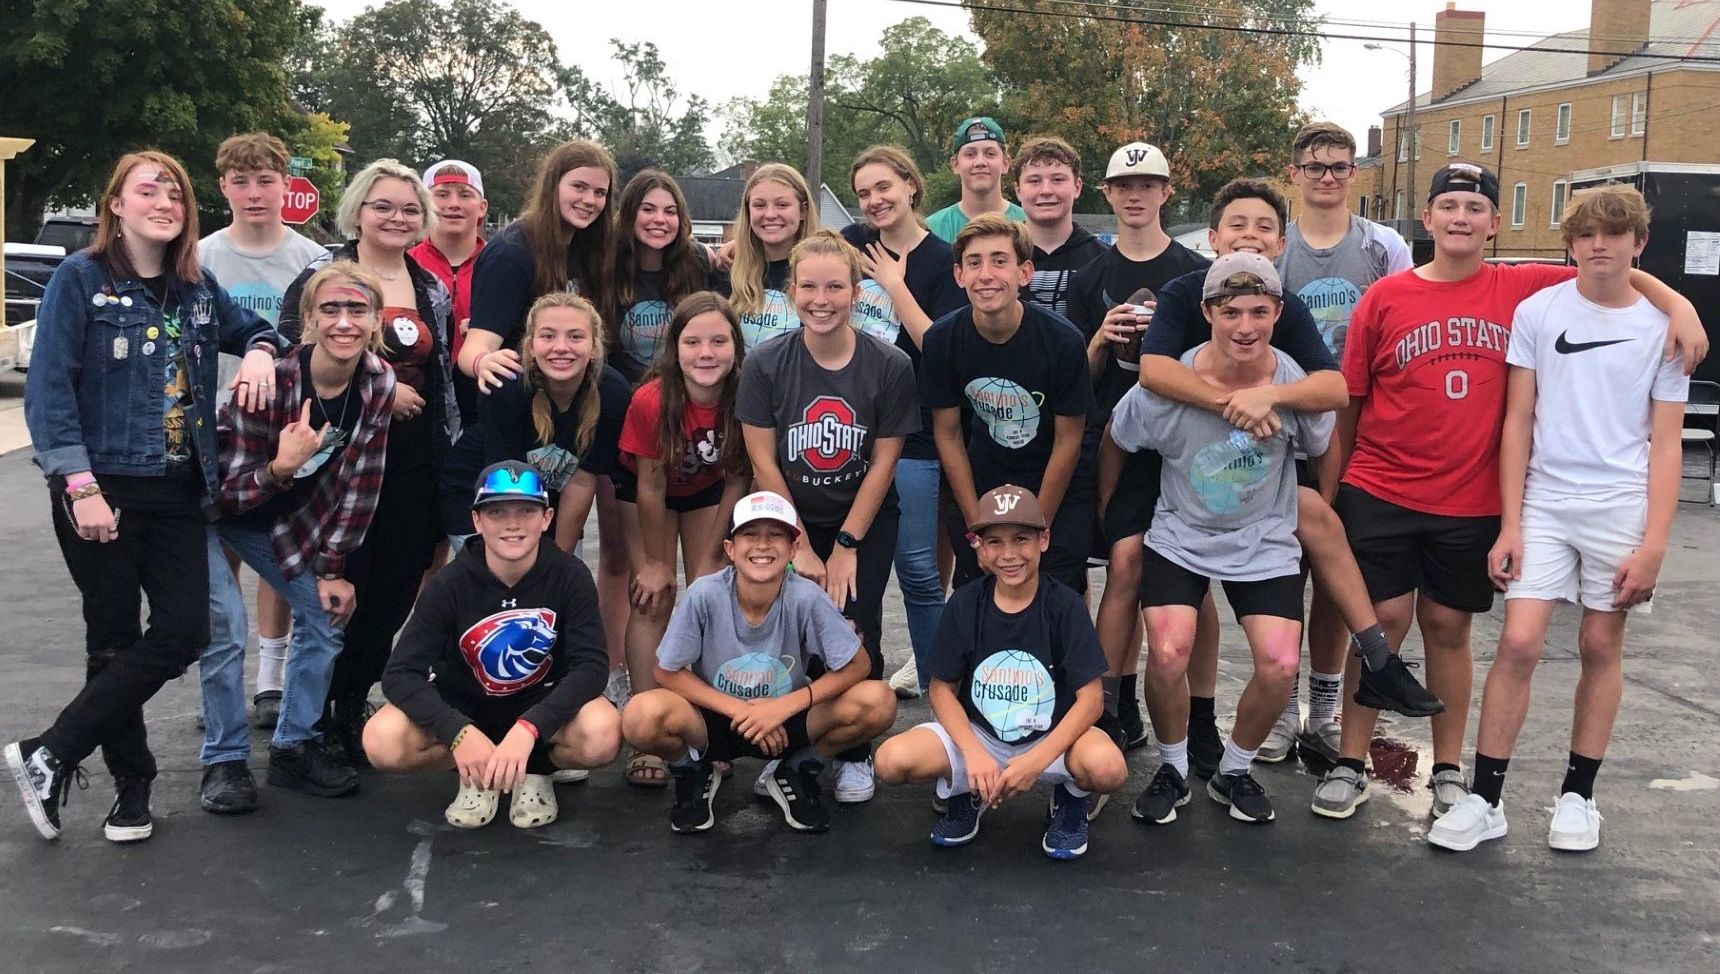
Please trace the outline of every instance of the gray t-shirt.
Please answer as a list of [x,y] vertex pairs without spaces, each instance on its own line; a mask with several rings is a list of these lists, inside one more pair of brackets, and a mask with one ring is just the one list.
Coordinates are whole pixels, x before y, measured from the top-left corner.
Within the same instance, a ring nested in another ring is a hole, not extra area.
[[802,522],[827,527],[842,523],[871,464],[875,442],[881,438],[905,437],[921,428],[914,367],[902,350],[862,333],[856,333],[856,348],[847,366],[832,372],[817,365],[798,331],[765,342],[745,354],[735,412],[742,424],[775,429],[777,461]]
[[[274,250],[262,253],[243,252],[233,244],[226,230],[221,229],[203,238],[198,244],[198,261],[210,271],[237,304],[253,311],[273,325],[278,323],[286,290],[311,261],[326,253],[325,248],[295,231],[289,232]],[[229,394],[227,388],[238,369],[239,358],[224,353],[220,356],[218,390],[223,399]]]
[[761,626],[750,625],[740,608],[735,586],[735,569],[731,566],[695,580],[674,610],[656,655],[660,667],[671,672],[689,668],[713,688],[743,700],[782,696],[808,684],[807,660],[819,656],[827,670],[839,670],[853,659],[861,644],[855,630],[816,583],[790,573]]
[[[1162,453],[1161,493],[1145,543],[1168,560],[1209,578],[1230,581],[1255,581],[1297,573],[1302,552],[1294,534],[1297,521],[1297,478],[1293,456],[1298,447],[1314,457],[1325,453],[1336,420],[1331,412],[1312,414],[1279,408],[1283,428],[1268,440],[1260,441],[1231,425],[1219,414],[1168,400],[1137,386],[1121,399],[1111,420],[1111,435],[1121,448],[1132,453],[1149,448]],[[1278,363],[1272,384],[1287,384],[1307,375],[1289,356],[1273,348]],[[1183,356],[1181,362],[1191,367],[1204,343]]]
[[1332,248],[1316,248],[1309,245],[1295,222],[1288,227],[1285,250],[1276,262],[1285,287],[1299,297],[1313,316],[1321,334],[1336,358],[1341,361],[1350,319],[1363,294],[1378,279],[1413,266],[1408,246],[1395,231],[1352,214],[1346,235]]

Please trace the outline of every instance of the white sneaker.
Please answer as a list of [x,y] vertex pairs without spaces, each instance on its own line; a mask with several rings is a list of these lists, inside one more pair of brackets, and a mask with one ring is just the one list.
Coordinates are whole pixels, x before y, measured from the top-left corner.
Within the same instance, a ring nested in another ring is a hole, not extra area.
[[1491,806],[1482,796],[1467,794],[1454,804],[1451,810],[1434,821],[1428,831],[1427,840],[1430,844],[1453,851],[1470,851],[1482,842],[1503,838],[1507,832],[1507,823],[1501,806]]
[[510,807],[510,820],[517,828],[536,828],[555,822],[559,811],[553,785],[548,775],[527,774],[522,785],[513,791]]
[[1433,795],[1431,814],[1436,818],[1446,815],[1462,800],[1471,794],[1471,789],[1460,771],[1442,770],[1434,775],[1429,783],[1429,788]]
[[488,825],[493,819],[498,809],[499,792],[470,786],[461,785],[453,802],[445,810],[445,820],[454,827],[464,829],[475,829]]
[[833,762],[834,799],[840,804],[854,804],[868,801],[874,796],[875,788],[873,761],[869,758],[862,762],[854,762],[837,760]]
[[566,784],[586,782],[590,776],[590,771],[583,769],[559,769],[548,776],[553,784]]
[[780,759],[774,759],[765,763],[753,785],[753,792],[755,796],[763,798],[770,798],[769,783],[773,777],[776,770],[780,763]]
[[1301,722],[1299,717],[1286,712],[1280,715],[1256,752],[1256,760],[1268,763],[1278,763],[1283,761],[1294,752],[1298,734],[1301,729]]
[[1551,810],[1553,814],[1548,833],[1548,844],[1552,849],[1564,851],[1589,851],[1598,847],[1600,836],[1600,825],[1603,820],[1592,799],[1586,799],[1573,792],[1566,792],[1560,796]]
[[899,669],[889,680],[889,685],[898,699],[913,699],[921,696],[919,678],[916,661],[910,656],[906,664]]

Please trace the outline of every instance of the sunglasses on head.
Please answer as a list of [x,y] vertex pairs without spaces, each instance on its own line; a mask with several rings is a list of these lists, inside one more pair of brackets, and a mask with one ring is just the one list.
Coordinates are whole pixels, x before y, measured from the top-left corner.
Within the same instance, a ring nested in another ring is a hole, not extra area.
[[482,485],[481,493],[485,495],[516,494],[536,498],[546,493],[541,477],[537,471],[529,469],[521,471],[498,469],[489,474]]

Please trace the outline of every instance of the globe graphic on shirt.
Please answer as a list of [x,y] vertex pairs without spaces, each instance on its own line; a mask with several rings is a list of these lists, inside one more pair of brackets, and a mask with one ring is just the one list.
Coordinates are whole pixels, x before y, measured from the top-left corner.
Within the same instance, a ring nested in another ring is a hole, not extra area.
[[749,350],[764,342],[797,329],[801,326],[797,312],[785,293],[775,289],[767,289],[763,292],[760,311],[740,315],[740,322],[744,343]]
[[1010,449],[1019,449],[1031,443],[1037,435],[1040,424],[1043,394],[1031,392],[1012,380],[999,377],[982,377],[970,381],[963,390],[974,412],[984,422],[991,437],[996,443]]
[[1324,277],[1308,282],[1296,294],[1308,309],[1324,341],[1333,354],[1341,359],[1349,325],[1352,314],[1361,297],[1361,290],[1350,281],[1337,277]]
[[886,290],[874,280],[868,279],[861,282],[851,311],[851,323],[863,333],[892,345],[896,342],[902,326],[895,312],[893,301]]
[[549,490],[559,491],[563,489],[577,470],[580,457],[559,445],[550,444],[528,451],[526,461],[538,470]]
[[1212,514],[1221,515],[1236,513],[1250,501],[1272,473],[1273,459],[1254,437],[1240,430],[1231,430],[1228,436],[1199,450],[1195,455],[1189,469],[1190,484],[1199,502]]
[[635,303],[624,314],[618,330],[619,342],[624,353],[642,368],[648,368],[652,365],[670,320],[671,310],[665,301],[658,300],[648,300]]
[[793,690],[792,668],[795,661],[793,657],[778,657],[760,652],[752,652],[728,660],[720,665],[712,682],[714,688],[733,697],[750,700],[784,696]]
[[1046,667],[1034,655],[1018,650],[1003,650],[991,654],[974,667],[969,686],[969,695],[974,707],[990,726],[993,736],[1005,743],[1012,743],[1049,728],[1056,704],[1055,685]]

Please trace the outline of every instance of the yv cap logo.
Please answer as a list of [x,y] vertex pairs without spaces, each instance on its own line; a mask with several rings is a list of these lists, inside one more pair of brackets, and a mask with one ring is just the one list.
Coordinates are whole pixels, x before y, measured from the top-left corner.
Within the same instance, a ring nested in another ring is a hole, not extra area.
[[1008,515],[1019,505],[1021,498],[1019,494],[1009,493],[996,493],[994,497],[994,514],[998,516]]
[[1125,151],[1125,155],[1126,163],[1130,166],[1136,165],[1148,157],[1148,151],[1144,148],[1132,148]]

